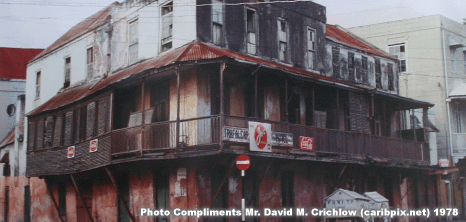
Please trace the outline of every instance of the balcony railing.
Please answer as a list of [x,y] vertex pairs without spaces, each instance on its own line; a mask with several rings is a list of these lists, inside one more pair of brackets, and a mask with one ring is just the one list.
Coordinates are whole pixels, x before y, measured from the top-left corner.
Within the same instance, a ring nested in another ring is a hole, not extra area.
[[[419,161],[428,163],[429,159],[429,150],[427,146],[421,142],[405,140],[398,138],[393,138],[377,136],[361,133],[319,128],[281,122],[262,120],[255,118],[225,116],[224,121],[224,126],[238,128],[243,131],[247,131],[249,121],[257,121],[271,124],[271,129],[273,132],[293,134],[293,147],[287,146],[274,146],[274,149],[279,149],[283,152],[293,153],[293,151],[299,151],[299,136],[314,138],[314,151],[305,151],[311,154],[328,155],[330,156],[343,154],[357,156],[364,158],[370,157],[377,158],[408,160]],[[141,126],[116,130],[112,131],[111,136],[111,152],[113,156],[136,153],[164,152],[175,151],[179,142],[178,148],[185,148],[217,146],[220,144],[221,133],[223,129],[220,116],[210,116],[206,117],[194,118],[180,121],[179,140],[176,139],[176,131],[177,121],[171,121],[148,124]],[[246,147],[247,145],[246,141],[242,141]],[[223,141],[227,144],[231,141]]]

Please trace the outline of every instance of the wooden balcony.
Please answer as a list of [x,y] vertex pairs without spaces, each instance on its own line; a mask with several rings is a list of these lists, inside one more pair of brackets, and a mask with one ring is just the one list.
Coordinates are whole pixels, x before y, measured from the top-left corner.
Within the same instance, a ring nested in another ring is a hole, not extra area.
[[[216,115],[175,121],[170,121],[147,124],[139,126],[115,130],[92,139],[73,144],[76,153],[73,158],[68,157],[68,147],[64,146],[28,152],[29,176],[68,174],[92,169],[121,162],[136,161],[142,159],[171,159],[179,157],[187,157],[199,155],[212,155],[220,152],[233,153],[240,153],[249,151],[248,134],[248,122],[253,121],[271,124],[271,132],[287,136],[285,144],[273,145],[271,153],[250,152],[251,155],[263,155],[281,158],[311,159],[316,161],[345,162],[364,164],[371,163],[377,163],[395,166],[424,166],[429,164],[429,150],[427,144],[420,142],[377,136],[361,133],[319,128],[294,124],[261,120],[255,118],[226,116],[222,119],[221,115]],[[302,150],[299,147],[299,136],[314,138],[314,151]],[[233,128],[242,133],[242,140],[236,141],[229,139],[225,130]],[[98,151],[90,151],[91,141],[98,139]],[[178,123],[180,131],[176,131]]]
[[[163,155],[169,153],[179,153],[193,150],[220,149],[223,127],[233,127],[242,132],[248,132],[248,122],[253,121],[271,124],[272,132],[292,134],[292,145],[276,145],[272,147],[272,153],[307,155],[334,158],[346,157],[350,156],[360,160],[394,161],[398,163],[409,161],[424,165],[429,163],[429,150],[427,144],[420,142],[405,140],[398,138],[390,138],[361,133],[319,128],[294,124],[261,120],[254,118],[225,116],[222,128],[221,119],[219,115],[181,120],[180,125],[179,140],[176,140],[176,121],[170,121],[111,131],[111,154],[115,158],[133,154],[140,155]],[[248,143],[244,141],[232,141],[223,136],[224,150],[233,149],[248,149]],[[299,150],[299,136],[314,138],[315,147],[314,151]]]

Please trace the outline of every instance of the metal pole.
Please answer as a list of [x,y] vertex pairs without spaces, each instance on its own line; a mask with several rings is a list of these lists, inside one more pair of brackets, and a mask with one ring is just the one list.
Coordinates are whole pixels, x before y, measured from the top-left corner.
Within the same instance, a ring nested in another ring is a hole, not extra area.
[[178,152],[179,148],[179,144],[180,128],[180,90],[181,84],[180,75],[181,75],[179,66],[175,68],[175,72],[177,80],[177,107],[176,126],[176,149]]
[[[225,104],[224,97],[224,71],[226,66],[225,62],[222,62],[220,65],[220,126],[223,130],[224,123],[224,114],[225,116],[224,109]],[[220,150],[223,150],[224,148],[223,137],[224,139],[223,131],[222,129],[220,135],[221,136],[219,144],[220,146]]]

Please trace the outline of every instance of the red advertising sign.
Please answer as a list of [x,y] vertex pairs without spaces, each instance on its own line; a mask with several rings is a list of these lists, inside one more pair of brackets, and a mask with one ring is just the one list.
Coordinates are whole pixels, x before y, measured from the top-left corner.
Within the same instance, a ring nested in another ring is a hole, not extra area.
[[238,169],[243,170],[247,170],[250,166],[250,159],[247,155],[241,154],[243,155],[238,156],[236,160],[236,165]]
[[300,149],[303,150],[308,150],[313,151],[314,149],[314,138],[300,136],[299,139]]
[[98,148],[98,139],[95,139],[90,141],[89,151],[92,152],[96,152]]
[[271,143],[272,139],[271,124],[266,123],[252,122],[253,121],[249,122],[249,129],[250,149],[251,151],[270,152],[272,151],[271,147],[272,145]]
[[67,153],[67,157],[70,158],[74,158],[75,156],[75,146],[70,146],[69,148],[68,146]]

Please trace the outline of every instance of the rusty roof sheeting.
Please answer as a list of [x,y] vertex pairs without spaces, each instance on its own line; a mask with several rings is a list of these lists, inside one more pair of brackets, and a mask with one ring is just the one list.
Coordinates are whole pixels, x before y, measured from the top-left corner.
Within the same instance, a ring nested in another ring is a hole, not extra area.
[[355,35],[350,32],[347,30],[337,25],[334,25],[326,24],[326,34],[327,36],[336,40],[349,46],[366,52],[375,55],[394,60],[396,60],[397,59],[393,57],[386,52],[374,46]]
[[0,144],[0,149],[5,147],[6,146],[14,143],[15,135],[15,131],[13,128],[12,133],[11,131]]
[[37,108],[26,114],[32,116],[42,112],[56,109],[80,100],[105,88],[114,83],[118,82],[143,71],[175,64],[182,62],[213,59],[222,57],[235,59],[285,71],[321,80],[325,80],[332,82],[365,90],[372,90],[367,88],[322,75],[306,70],[266,60],[243,54],[226,50],[200,42],[194,41],[183,46],[163,53],[158,56],[132,65],[124,69],[117,71],[105,78],[101,79],[94,79],[94,80],[75,85],[58,94]]
[[32,62],[61,47],[75,39],[87,33],[92,31],[96,28],[106,23],[107,21],[107,17],[112,15],[111,14],[113,7],[120,4],[119,2],[114,2],[105,8],[85,19],[73,27],[50,46],[44,50],[38,55],[29,62]]
[[26,79],[26,65],[28,62],[30,60],[40,53],[43,49],[14,48],[0,47],[0,78],[9,79]]

